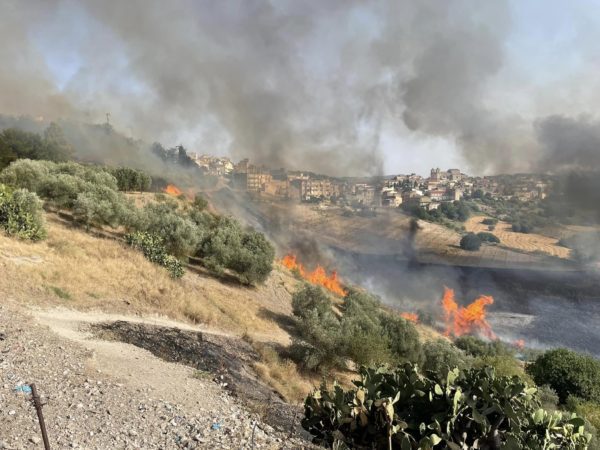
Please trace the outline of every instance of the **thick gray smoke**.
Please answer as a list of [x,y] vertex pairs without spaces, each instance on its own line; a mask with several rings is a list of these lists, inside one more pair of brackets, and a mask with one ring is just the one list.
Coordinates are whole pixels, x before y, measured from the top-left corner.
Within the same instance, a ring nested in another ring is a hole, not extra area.
[[[122,2],[54,0],[25,2],[9,0],[0,4],[0,113],[40,115],[48,119],[68,118],[99,123],[110,111],[115,127],[130,136],[150,142],[159,140],[170,145],[183,143],[192,151],[214,153],[227,152],[237,159],[245,157],[272,167],[302,168],[337,175],[378,175],[384,171],[380,140],[382,130],[393,130],[399,135],[438,136],[456,143],[474,173],[504,172],[552,166],[555,161],[562,164],[551,141],[564,127],[556,118],[539,122],[510,111],[494,84],[506,66],[506,45],[513,27],[509,0],[486,2],[471,0],[401,0],[312,2],[239,0],[233,2],[134,0]],[[544,104],[552,104],[552,92],[544,94]]]
[[[111,112],[118,126],[147,141],[189,139],[203,152],[226,147],[235,158],[250,156],[254,161],[276,167],[305,168],[333,174],[379,174],[383,171],[379,137],[383,126],[450,137],[461,145],[474,169],[507,168],[511,158],[489,159],[489,155],[508,145],[504,128],[511,126],[518,135],[513,119],[501,117],[483,105],[486,83],[503,65],[502,43],[510,27],[507,1],[486,4],[469,0],[450,1],[306,2],[241,1],[236,2],[144,1],[110,2],[87,0],[80,2],[4,2],[0,12],[1,55],[6,63],[0,69],[0,94],[3,113],[103,119],[105,111]],[[39,29],[47,33],[71,27],[89,29],[78,34],[79,42],[57,40],[50,52],[71,55],[78,65],[59,91],[52,82],[47,60],[34,39]],[[519,149],[514,139],[509,146],[516,153]]]
[[556,115],[537,121],[536,128],[538,138],[543,148],[542,157],[540,161],[540,170],[556,170],[600,168],[600,122],[589,116],[569,117]]

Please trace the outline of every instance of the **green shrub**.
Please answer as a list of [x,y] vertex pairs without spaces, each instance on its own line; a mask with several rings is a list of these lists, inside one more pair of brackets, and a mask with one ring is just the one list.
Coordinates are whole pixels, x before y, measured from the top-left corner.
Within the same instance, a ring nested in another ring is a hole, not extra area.
[[494,218],[484,218],[481,223],[485,225],[493,226],[497,225],[498,221],[498,219]]
[[194,208],[200,211],[201,211],[205,210],[208,205],[208,201],[200,194],[196,194],[192,203]]
[[139,214],[137,229],[152,234],[159,235],[163,240],[163,244],[166,248],[167,253],[171,254],[178,257],[182,257],[193,254],[202,236],[197,226],[179,210],[176,203],[172,202],[163,202],[159,203],[152,203],[145,206]]
[[482,243],[480,238],[476,234],[472,233],[468,233],[460,239],[460,247],[465,250],[472,251],[476,251],[480,249]]
[[292,311],[294,316],[302,318],[311,310],[316,310],[322,315],[328,312],[331,312],[331,302],[325,291],[320,286],[304,283],[301,288],[292,295]]
[[511,355],[495,355],[493,356],[484,356],[476,358],[472,361],[472,366],[477,368],[488,367],[493,367],[499,376],[518,377],[529,384],[534,385],[535,383],[525,371],[523,366],[518,359]]
[[344,344],[341,323],[333,312],[329,298],[320,287],[306,284],[292,296],[293,313],[297,320],[297,326],[301,339],[300,341],[295,341],[290,350],[293,358],[305,368],[311,370],[317,370],[323,372],[336,367],[343,367],[345,361],[343,348]]
[[[293,314],[297,317],[300,334],[306,344],[303,348],[306,357],[312,351],[318,354],[312,359],[330,367],[344,365],[346,359],[350,359],[358,365],[384,363],[397,363],[403,361],[421,362],[422,357],[422,349],[417,330],[413,324],[400,317],[382,309],[378,299],[362,291],[351,290],[344,299],[344,304],[340,307],[341,311],[340,317],[333,311],[331,301],[323,289],[317,286],[306,284],[292,296]],[[332,362],[328,364],[321,361],[328,357]]]
[[472,362],[470,358],[463,352],[444,339],[438,339],[438,340],[426,342],[423,346],[423,361],[422,368],[426,371],[444,375],[451,369],[455,367],[465,368],[470,366]]
[[204,236],[197,252],[198,256],[202,258],[205,266],[217,274],[223,274],[226,268],[234,271],[242,283],[251,284],[262,282],[266,279],[272,270],[272,265],[275,252],[273,247],[264,235],[253,230],[245,231],[236,220],[222,216],[216,223]]
[[558,409],[559,399],[558,394],[547,384],[538,387],[538,396],[540,400],[541,404],[544,409],[552,411]]
[[44,223],[42,204],[36,194],[23,189],[18,189],[13,192],[5,186],[0,184],[0,225],[8,235],[30,240],[40,240],[46,237],[46,232]]
[[474,448],[536,449],[548,448],[563,449],[585,449],[591,437],[584,428],[584,421],[580,418],[555,412],[549,413],[541,408],[535,390],[518,378],[500,377],[490,368],[464,370],[452,369],[446,376],[431,371],[425,377],[414,365],[406,364],[391,371],[385,368],[360,368],[360,379],[354,382],[355,388],[345,391],[336,383],[331,390],[324,384],[305,400],[302,427],[312,435],[315,443],[348,448],[385,450],[446,448],[451,449]]
[[98,226],[107,225],[114,228],[123,223],[127,211],[134,207],[127,204],[122,195],[116,191],[102,185],[93,185],[87,190],[78,194],[73,204],[73,217],[78,221],[84,224],[88,230],[91,225]]
[[316,309],[310,309],[304,313],[297,323],[299,333],[303,341],[297,342],[293,345],[292,354],[300,358],[296,360],[306,369],[325,372],[333,368],[343,368],[345,365],[345,356],[343,350],[343,336],[340,322],[331,311],[321,313]]
[[518,221],[512,224],[512,231],[527,234],[527,233],[531,233],[534,231],[534,227],[531,223],[527,222],[520,222]]
[[39,193],[40,184],[50,175],[50,169],[53,164],[46,161],[35,161],[27,159],[21,159],[13,162],[6,168],[0,172],[0,182],[11,186],[15,188],[22,188],[30,191]]
[[477,357],[514,356],[514,349],[508,346],[499,340],[495,340],[488,342],[473,336],[465,335],[454,340],[454,345],[465,352],[466,354]]
[[172,255],[167,254],[166,249],[160,236],[145,232],[136,232],[125,235],[125,240],[127,244],[137,249],[142,251],[145,257],[152,262],[165,267],[173,278],[181,278],[184,274],[184,268],[180,261]]
[[120,167],[118,168],[110,169],[110,173],[115,177],[118,185],[118,190],[123,191],[138,191],[140,192],[149,190],[153,181],[150,176],[144,172],[139,170],[126,167]]
[[275,250],[273,246],[262,233],[252,230],[243,232],[240,241],[239,247],[228,262],[227,267],[237,273],[241,282],[249,285],[264,282],[272,271]]
[[527,366],[527,371],[537,384],[549,384],[557,393],[562,404],[570,396],[576,396],[585,401],[590,401],[600,403],[600,361],[590,356],[581,354],[567,349],[555,349],[546,352],[536,358],[534,362]]
[[72,150],[66,142],[59,126],[53,123],[45,130],[43,137],[36,133],[29,132],[14,128],[9,128],[0,132],[0,169],[4,168],[14,161],[20,159],[63,161],[67,160],[72,154]]
[[478,234],[477,232],[477,236],[482,242],[495,243],[500,243],[500,239],[498,237],[491,233],[487,232],[479,232]]
[[389,313],[382,313],[381,320],[383,329],[388,339],[388,344],[396,363],[408,361],[415,363],[420,363],[423,359],[423,348],[419,338],[418,332],[414,324],[396,315]]

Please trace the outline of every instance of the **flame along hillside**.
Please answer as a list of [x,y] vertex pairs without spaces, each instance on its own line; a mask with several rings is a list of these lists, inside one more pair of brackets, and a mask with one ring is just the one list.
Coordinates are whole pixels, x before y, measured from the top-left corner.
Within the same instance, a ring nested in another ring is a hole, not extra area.
[[445,335],[450,336],[458,337],[466,334],[481,333],[491,340],[495,340],[497,338],[486,319],[486,308],[494,302],[493,297],[484,295],[481,296],[465,307],[459,306],[456,301],[454,295],[454,290],[445,287],[442,302],[442,307],[444,311]]
[[[482,295],[467,306],[459,306],[455,299],[454,290],[444,287],[444,293],[442,299],[443,316],[445,327],[444,334],[449,337],[458,337],[468,334],[482,334],[490,340],[498,339],[486,319],[486,308],[494,303],[493,297]],[[311,272],[307,271],[303,264],[299,263],[295,255],[288,254],[280,261],[286,268],[297,271],[302,278],[313,284],[321,286],[333,293],[343,297],[348,293],[343,287],[336,271],[332,271],[329,276],[323,266],[319,265]],[[419,319],[417,313],[403,312],[399,315],[412,323],[418,323]],[[517,346],[523,345],[518,342]]]
[[190,188],[185,192],[174,184],[168,184],[162,191],[167,194],[172,196],[176,196],[177,197],[181,195],[185,195],[188,199],[193,199],[197,193],[193,190],[195,189]]
[[180,195],[184,193],[176,186],[172,184],[168,184],[163,190],[164,193],[175,196],[179,196]]
[[331,272],[329,276],[323,266],[319,265],[311,272],[307,271],[303,265],[297,261],[296,255],[287,254],[281,261],[284,266],[290,270],[297,271],[302,278],[313,284],[321,286],[333,293],[340,296],[344,296],[348,293],[343,287],[336,271]]

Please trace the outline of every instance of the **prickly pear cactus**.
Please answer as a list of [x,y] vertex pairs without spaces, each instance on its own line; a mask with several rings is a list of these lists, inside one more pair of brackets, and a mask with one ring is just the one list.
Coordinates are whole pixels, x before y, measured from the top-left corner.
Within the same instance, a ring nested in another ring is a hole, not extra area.
[[423,375],[415,365],[407,364],[391,371],[385,367],[361,368],[359,380],[355,381],[355,388],[347,391],[336,383],[329,389],[325,384],[306,399],[303,427],[314,436],[314,442],[337,448],[402,450],[423,449],[449,449],[453,450],[472,449],[585,449],[590,438],[585,432],[582,419],[574,416],[566,417],[559,412],[548,413],[541,408],[536,396],[536,388],[529,387],[518,378],[497,377],[492,368],[472,369],[464,372],[454,369],[443,380],[436,374]]

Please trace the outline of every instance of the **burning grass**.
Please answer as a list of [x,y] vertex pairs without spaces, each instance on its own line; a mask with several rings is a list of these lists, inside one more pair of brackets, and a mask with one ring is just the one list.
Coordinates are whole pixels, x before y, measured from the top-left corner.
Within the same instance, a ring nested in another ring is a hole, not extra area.
[[190,200],[194,198],[196,193],[194,189],[190,188],[185,191],[184,191],[175,185],[171,184],[168,184],[163,190],[164,193],[173,196],[178,197],[183,195],[188,199]]
[[170,195],[177,196],[184,194],[183,193],[177,186],[170,184],[168,184],[163,190],[165,193]]
[[442,306],[444,311],[445,335],[457,337],[467,334],[481,333],[490,339],[497,339],[486,319],[486,308],[494,302],[493,297],[483,295],[481,296],[465,307],[459,306],[455,300],[453,290],[445,287],[442,302]]
[[297,262],[297,259],[295,255],[286,255],[280,262],[287,268],[293,271],[297,271],[302,278],[313,284],[321,286],[333,293],[342,297],[346,295],[347,291],[343,288],[336,271],[333,271],[329,276],[323,267],[319,265],[311,272],[307,271],[301,263]]
[[419,319],[418,315],[415,313],[405,312],[403,312],[399,315],[404,319],[414,323],[418,323]]

